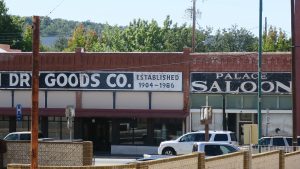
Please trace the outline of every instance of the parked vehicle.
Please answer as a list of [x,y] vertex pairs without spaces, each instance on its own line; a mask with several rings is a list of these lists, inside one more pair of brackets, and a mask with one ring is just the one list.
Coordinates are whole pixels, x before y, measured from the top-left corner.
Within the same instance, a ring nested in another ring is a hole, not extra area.
[[[273,136],[269,137],[263,137],[260,139],[259,140],[259,146],[257,145],[253,145],[253,147],[254,151],[259,148],[260,145],[261,151],[281,150],[284,150],[285,152],[289,152],[293,151],[292,138],[293,137],[279,136]],[[299,146],[299,136],[298,138],[298,146]]]
[[[24,131],[20,132],[14,132],[7,134],[4,138],[4,140],[11,141],[21,141],[19,140],[26,141],[31,140],[31,132],[29,131]],[[38,133],[38,137],[40,141],[50,140],[54,140],[50,138],[44,138],[43,134],[42,133]]]
[[259,141],[260,145],[263,146],[292,146],[292,137],[278,136],[275,136],[271,137],[262,137]]
[[214,142],[195,142],[193,146],[192,152],[200,152],[205,153],[205,157],[215,156],[228,154],[229,153],[237,152],[240,150],[239,147],[236,146],[228,143]]
[[[205,141],[205,131],[199,131],[195,132],[190,132],[185,134],[181,136],[175,140],[165,141],[161,142],[158,149],[158,154],[167,155],[175,155],[191,153],[194,142],[198,142]],[[235,133],[230,131],[209,131],[209,142],[222,142],[237,145],[237,141]]]

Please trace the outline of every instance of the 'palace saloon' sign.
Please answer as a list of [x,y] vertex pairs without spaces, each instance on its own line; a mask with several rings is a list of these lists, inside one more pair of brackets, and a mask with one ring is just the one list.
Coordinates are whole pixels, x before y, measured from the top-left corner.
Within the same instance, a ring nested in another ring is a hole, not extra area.
[[[235,72],[229,72],[207,73],[198,73],[194,72],[196,73],[191,73],[191,86],[190,90],[194,93],[253,93],[258,92],[258,87],[257,83],[258,79],[258,72],[245,72],[241,73]],[[267,73],[263,72],[261,77],[262,81],[262,86],[261,91],[264,93],[287,93],[285,94],[291,93],[292,86],[291,79],[291,73]]]
[[[40,72],[39,85],[39,89],[56,90],[122,90],[147,91],[182,91],[182,72]],[[32,77],[31,72],[0,72],[0,89],[31,89],[31,83]]]

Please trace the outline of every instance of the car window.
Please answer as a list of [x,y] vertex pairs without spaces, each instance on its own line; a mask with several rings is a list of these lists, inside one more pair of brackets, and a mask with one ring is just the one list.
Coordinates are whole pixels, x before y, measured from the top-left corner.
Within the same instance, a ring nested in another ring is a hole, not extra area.
[[190,142],[195,140],[195,134],[188,134],[184,136],[180,139],[180,142]]
[[216,134],[214,140],[215,141],[228,141],[228,137],[227,134]]
[[298,144],[299,147],[300,145],[300,138],[297,138]]
[[31,134],[20,134],[20,140],[31,140]]
[[221,150],[219,145],[205,145],[204,151],[206,156],[211,156],[222,155],[222,150]]
[[[205,141],[205,133],[197,133],[196,136],[195,141]],[[209,134],[209,140],[211,138],[211,134]]]
[[268,138],[262,138],[260,141],[260,145],[269,145],[270,144],[270,140],[272,139]]
[[195,141],[205,141],[205,134],[203,133],[199,133],[195,134]]
[[285,146],[285,144],[283,138],[273,138],[273,146]]
[[235,133],[230,133],[231,141],[237,141],[237,137],[236,137]]
[[226,145],[221,145],[220,148],[224,155],[225,154],[234,152],[238,151],[236,149],[230,146]]
[[8,135],[5,139],[6,140],[18,140],[18,135],[16,134],[10,134],[12,135]]

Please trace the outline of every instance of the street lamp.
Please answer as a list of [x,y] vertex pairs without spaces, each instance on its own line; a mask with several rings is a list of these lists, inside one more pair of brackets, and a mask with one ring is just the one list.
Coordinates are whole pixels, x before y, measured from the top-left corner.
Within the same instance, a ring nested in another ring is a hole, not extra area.
[[[258,56],[258,105],[257,109],[258,113],[258,141],[261,137],[262,124],[261,109],[261,85],[262,87],[261,78],[261,74],[262,56],[262,7],[263,5],[262,0],[259,0],[259,39]],[[259,152],[261,152],[260,145],[259,147]]]

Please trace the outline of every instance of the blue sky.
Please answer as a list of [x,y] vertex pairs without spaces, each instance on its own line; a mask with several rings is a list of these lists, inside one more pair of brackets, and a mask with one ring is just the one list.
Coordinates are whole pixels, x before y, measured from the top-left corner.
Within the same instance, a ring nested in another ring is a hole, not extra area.
[[[78,21],[84,21],[88,20],[99,23],[107,23],[111,25],[119,25],[124,26],[129,24],[134,19],[141,18],[149,21],[153,19],[157,21],[161,26],[167,15],[169,15],[174,23],[178,23],[180,25],[184,23],[191,24],[191,20],[186,15],[185,10],[190,7],[192,4],[191,0],[5,0],[6,5],[9,9],[9,14],[24,16],[30,16],[34,15],[45,16],[49,14],[49,17],[54,18],[60,18]],[[235,24],[251,31],[257,35],[258,33],[258,22],[259,0],[197,0],[197,8],[201,13],[197,21],[201,27],[211,26],[216,30],[219,28],[228,28]],[[263,18],[267,17],[268,25],[271,25],[282,28],[289,36],[291,34],[290,19],[290,0],[263,0]],[[49,13],[54,9],[53,13]]]

